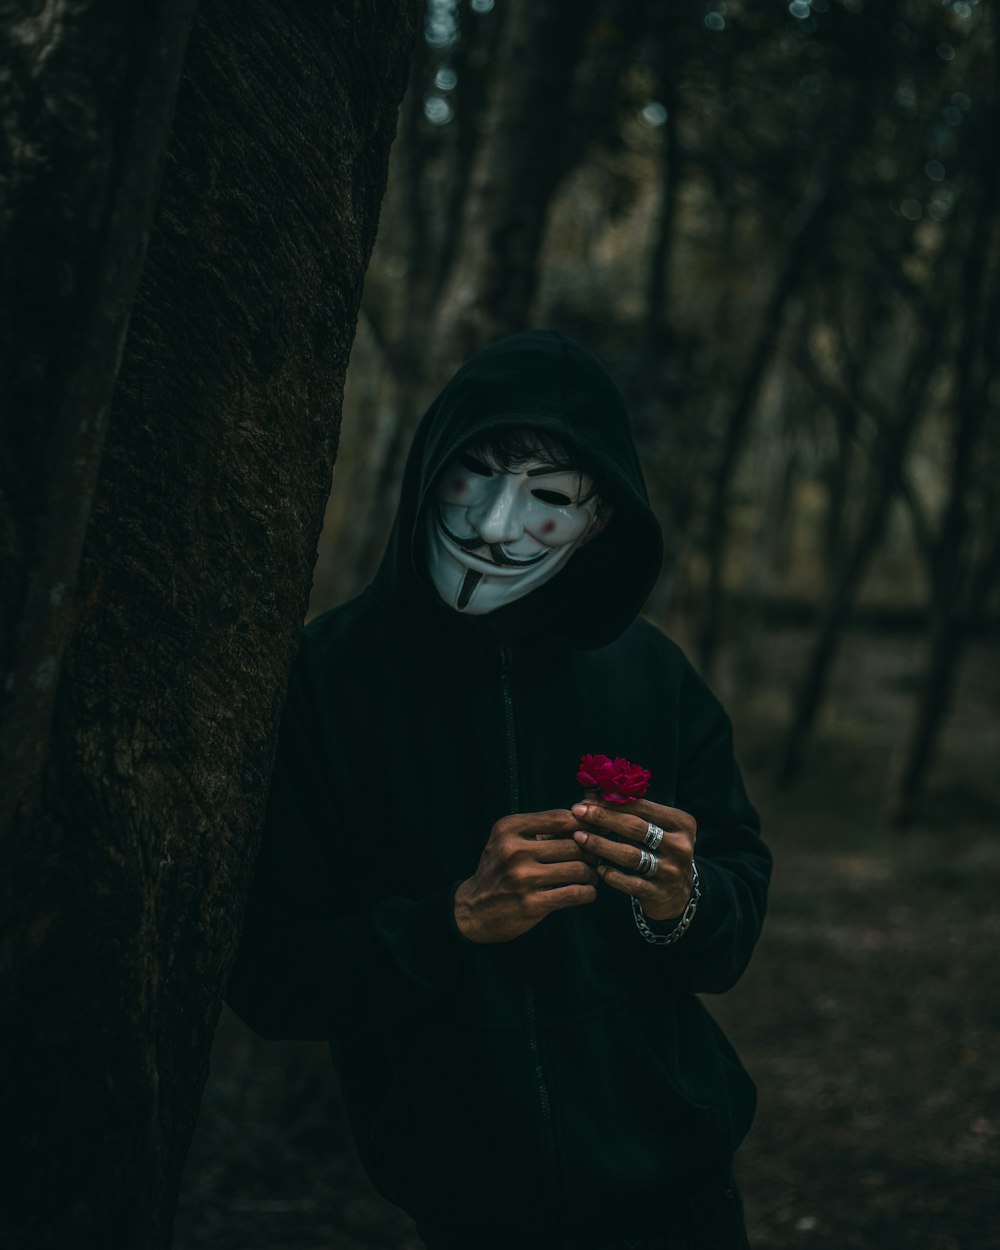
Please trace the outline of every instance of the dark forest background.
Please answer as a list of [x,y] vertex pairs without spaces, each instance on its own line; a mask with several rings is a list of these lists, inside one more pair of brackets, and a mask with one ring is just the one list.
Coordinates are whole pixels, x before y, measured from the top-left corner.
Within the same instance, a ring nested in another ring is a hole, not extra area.
[[311,606],[318,611],[357,593],[375,569],[389,528],[401,466],[417,417],[455,367],[486,342],[533,324],[572,333],[604,359],[629,399],[655,505],[669,536],[668,565],[648,612],[687,638],[704,674],[728,678],[747,697],[770,679],[760,648],[773,627],[802,626],[808,632],[775,769],[787,781],[801,769],[849,628],[860,624],[921,637],[925,645],[908,678],[913,694],[884,793],[887,819],[910,821],[938,746],[966,644],[988,630],[1000,561],[1000,259],[995,24],[986,6],[925,0],[740,3],[445,3],[432,0],[413,66],[355,345],[340,452]]
[[0,1115],[6,1160],[0,1241],[15,1250],[86,1245],[158,1250],[170,1243],[184,1250],[417,1250],[410,1222],[374,1195],[357,1163],[324,1047],[260,1041],[224,1010],[206,1066],[251,868],[282,695],[318,547],[308,611],[318,613],[360,591],[378,566],[412,429],[442,383],[479,346],[531,325],[565,330],[602,358],[625,394],[669,553],[646,613],[683,644],[733,713],[739,755],[777,859],[770,916],[753,967],[731,994],[708,1001],[760,1086],[760,1114],[737,1164],[756,1250],[993,1250],[1000,1241],[1000,997],[996,994],[1000,874],[1000,16],[991,0],[297,0],[255,0],[0,0],[0,279],[2,686],[0,690]]
[[[1000,231],[996,13],[987,4],[945,0],[723,0],[546,2],[431,0],[411,71],[349,373],[340,448],[310,607],[317,613],[359,591],[378,564],[412,427],[449,373],[478,346],[527,326],[552,326],[577,337],[605,361],[629,401],[654,503],[668,535],[668,564],[646,612],[684,644],[732,708],[741,756],[777,857],[772,913],[754,967],[737,990],[713,1005],[761,1087],[761,1113],[740,1161],[752,1238],[758,1248],[985,1250],[1000,1238],[1000,1086],[994,1062],[1000,1031],[993,965],[1000,931],[998,576],[1000,561]],[[323,1048],[264,1045],[226,1016],[182,1206],[181,1247],[415,1247],[409,1224],[371,1194],[353,1159]]]

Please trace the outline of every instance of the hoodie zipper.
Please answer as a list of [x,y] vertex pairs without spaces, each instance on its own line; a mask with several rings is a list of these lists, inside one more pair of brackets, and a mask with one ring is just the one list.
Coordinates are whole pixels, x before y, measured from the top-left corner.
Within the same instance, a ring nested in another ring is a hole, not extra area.
[[512,653],[510,648],[504,646],[500,651],[500,676],[504,717],[505,747],[507,774],[507,795],[508,807],[511,814],[516,813],[520,804],[518,770],[512,690]]
[[[528,1032],[529,1050],[541,1115],[543,1151],[552,1174],[556,1174],[556,1146],[549,1089],[542,1062],[537,1017],[537,1009],[530,955],[531,931],[528,931],[522,953],[525,975],[525,1001]],[[507,773],[507,793],[509,813],[518,812],[520,803],[517,755],[512,688],[512,653],[510,648],[502,647],[500,653],[500,671],[504,721]]]

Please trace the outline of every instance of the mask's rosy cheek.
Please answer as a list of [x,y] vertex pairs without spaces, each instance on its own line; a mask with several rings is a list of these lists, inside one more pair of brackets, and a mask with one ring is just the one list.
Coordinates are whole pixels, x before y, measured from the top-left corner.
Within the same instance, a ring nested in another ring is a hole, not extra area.
[[559,547],[576,541],[585,533],[590,521],[589,515],[582,511],[574,511],[574,513],[544,516],[528,527],[529,531],[536,540],[550,547]]
[[443,504],[463,504],[468,502],[470,495],[469,482],[465,479],[456,476],[454,477],[446,477],[440,484],[436,493],[437,499]]

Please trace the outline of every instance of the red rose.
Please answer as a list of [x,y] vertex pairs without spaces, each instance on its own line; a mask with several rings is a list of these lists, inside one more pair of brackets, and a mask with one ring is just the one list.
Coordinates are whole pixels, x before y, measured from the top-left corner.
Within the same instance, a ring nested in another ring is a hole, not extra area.
[[600,789],[605,800],[612,804],[623,805],[644,795],[651,779],[650,772],[622,757],[617,757],[613,760],[604,755],[582,755],[576,779],[585,789]]

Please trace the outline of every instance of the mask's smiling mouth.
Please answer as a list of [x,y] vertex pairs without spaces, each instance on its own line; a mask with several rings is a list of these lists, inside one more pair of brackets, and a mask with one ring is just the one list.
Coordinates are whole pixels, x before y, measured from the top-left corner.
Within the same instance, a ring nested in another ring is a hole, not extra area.
[[466,537],[462,537],[452,532],[445,523],[440,505],[438,505],[437,518],[440,530],[446,543],[452,544],[457,550],[456,554],[465,561],[469,559],[479,561],[495,572],[505,571],[518,572],[534,566],[551,554],[551,549],[544,550],[534,556],[522,558],[511,557],[504,552],[501,544],[488,543],[477,534]]

